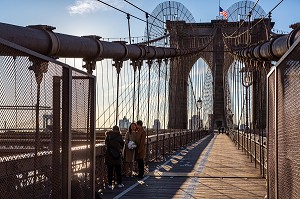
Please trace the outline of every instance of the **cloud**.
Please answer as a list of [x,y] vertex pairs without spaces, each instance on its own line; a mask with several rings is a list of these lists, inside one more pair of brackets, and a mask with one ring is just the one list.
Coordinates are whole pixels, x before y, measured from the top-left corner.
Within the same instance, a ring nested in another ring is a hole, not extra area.
[[[98,10],[106,10],[111,9],[110,7],[96,0],[77,0],[74,5],[69,6],[68,9],[68,10],[71,15],[79,14],[83,15],[82,14],[88,13],[95,12]],[[124,1],[118,0],[101,0],[104,2],[115,7],[120,8],[118,9],[125,7],[125,5]]]

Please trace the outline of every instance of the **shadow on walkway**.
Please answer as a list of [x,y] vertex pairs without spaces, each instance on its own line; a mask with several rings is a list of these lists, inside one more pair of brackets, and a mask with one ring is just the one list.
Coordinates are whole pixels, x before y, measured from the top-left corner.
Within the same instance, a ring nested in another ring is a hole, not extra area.
[[262,198],[265,194],[265,180],[259,177],[259,170],[254,168],[254,164],[250,162],[244,154],[236,149],[233,142],[225,135],[211,134],[195,143],[183,148],[165,162],[160,162],[150,163],[150,171],[144,179],[128,178],[124,179],[125,188],[116,188],[112,190],[104,190],[103,194],[103,198],[184,198]]

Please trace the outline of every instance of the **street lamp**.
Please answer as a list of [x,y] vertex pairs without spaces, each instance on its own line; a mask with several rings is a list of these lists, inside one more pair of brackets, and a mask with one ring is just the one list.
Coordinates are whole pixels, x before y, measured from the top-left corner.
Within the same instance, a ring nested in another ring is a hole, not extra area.
[[252,71],[248,70],[246,72],[244,67],[241,71],[243,76],[242,80],[242,84],[246,89],[246,129],[245,129],[248,134],[249,126],[249,124],[248,119],[249,121],[248,112],[248,89],[252,84],[253,80],[252,79]]
[[[242,84],[246,89],[246,97],[245,95],[246,101],[246,126],[244,131],[244,135],[246,132],[247,146],[247,150],[249,150],[248,146],[249,140],[249,125],[248,106],[248,98],[249,98],[248,94],[248,90],[251,85],[252,85],[253,81],[252,74],[252,70],[248,67],[247,68],[243,67],[241,71],[243,76],[242,77]],[[251,140],[250,143],[250,151],[252,151],[251,146]],[[251,130],[250,132],[250,140],[251,138]],[[251,157],[251,163],[252,161],[252,155]]]
[[200,97],[199,98],[197,101],[197,105],[198,115],[198,128],[199,130],[201,126],[200,125],[200,120],[201,122],[200,115],[200,111],[202,107],[202,101]]

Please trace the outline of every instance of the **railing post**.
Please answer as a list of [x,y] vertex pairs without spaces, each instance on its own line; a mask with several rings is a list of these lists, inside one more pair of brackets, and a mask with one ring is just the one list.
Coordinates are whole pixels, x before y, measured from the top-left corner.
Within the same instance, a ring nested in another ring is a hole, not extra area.
[[52,188],[51,199],[60,198],[62,197],[61,186],[61,163],[60,165],[61,159],[60,149],[61,143],[60,139],[61,133],[61,125],[60,123],[61,119],[60,115],[61,104],[60,106],[61,98],[61,90],[60,92],[61,84],[61,78],[57,76],[53,77],[53,115],[52,136],[52,152],[53,150],[52,157],[52,178],[51,180],[52,184]]
[[63,74],[62,95],[62,122],[63,120],[62,127],[62,181],[62,198],[67,199],[71,199],[71,138],[72,140],[71,131],[71,110],[72,98],[71,100],[72,92],[72,72],[71,68],[68,68],[64,67],[63,70]]
[[89,114],[90,112],[89,120],[90,118],[89,124],[90,124],[89,128],[90,146],[90,173],[89,180],[90,180],[89,184],[90,188],[89,193],[89,198],[94,199],[95,197],[95,180],[96,182],[95,173],[95,167],[96,157],[95,144],[96,140],[95,129],[95,125],[96,105],[96,98],[95,100],[96,92],[96,78],[90,77],[89,78],[89,96],[90,100],[89,101],[90,105],[89,110],[90,108]]

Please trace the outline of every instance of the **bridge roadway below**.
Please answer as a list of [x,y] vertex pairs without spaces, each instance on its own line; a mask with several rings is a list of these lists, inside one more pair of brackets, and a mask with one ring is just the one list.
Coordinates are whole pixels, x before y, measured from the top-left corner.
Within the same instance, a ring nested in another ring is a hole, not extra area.
[[112,189],[105,188],[102,193],[101,197],[105,199],[112,198],[125,198],[129,199],[138,198],[209,198],[217,199],[236,198],[246,199],[263,198],[266,194],[266,180],[261,177],[259,169],[252,163],[245,153],[237,149],[235,145],[227,135],[214,133],[207,136],[193,144],[183,148],[174,155],[162,162],[153,162],[149,164],[149,171],[143,179],[133,178],[123,178],[124,188],[118,188],[117,186]]

